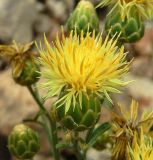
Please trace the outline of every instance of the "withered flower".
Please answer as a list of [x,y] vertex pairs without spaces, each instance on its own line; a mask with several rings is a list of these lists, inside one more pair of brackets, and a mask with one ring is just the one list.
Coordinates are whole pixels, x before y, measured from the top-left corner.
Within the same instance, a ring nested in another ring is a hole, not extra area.
[[139,133],[141,127],[143,128],[145,133],[147,134],[148,130],[149,130],[147,126],[149,122],[153,120],[153,111],[149,114],[145,114],[149,112],[147,111],[145,111],[141,114],[139,114],[138,106],[138,102],[137,102],[133,100],[132,101],[130,108],[126,108],[126,107],[122,105],[118,105],[118,113],[113,112],[112,115],[112,128],[114,132],[113,138],[114,136],[115,140],[115,143],[113,149],[113,159],[116,160],[120,160],[125,159],[125,157],[128,145],[132,143],[133,141],[134,136],[135,132]]
[[23,45],[24,44],[16,43],[14,40],[13,43],[10,45],[0,45],[0,56],[4,56],[5,57],[9,60],[12,67],[12,75],[15,81],[20,84],[23,85],[30,85],[38,80],[39,73],[35,71],[39,71],[39,67],[37,63],[36,62],[34,55],[31,50],[32,48],[33,42],[28,43]]

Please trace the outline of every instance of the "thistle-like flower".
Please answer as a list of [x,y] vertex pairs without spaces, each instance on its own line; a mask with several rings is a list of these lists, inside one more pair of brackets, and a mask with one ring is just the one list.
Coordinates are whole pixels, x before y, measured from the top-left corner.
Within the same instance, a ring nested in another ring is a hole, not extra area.
[[67,112],[72,104],[75,109],[76,102],[79,102],[81,108],[82,106],[82,97],[85,96],[88,100],[90,94],[94,94],[98,96],[104,95],[111,101],[110,97],[108,93],[111,92],[115,92],[119,93],[118,88],[123,86],[129,83],[122,80],[123,76],[128,72],[129,68],[129,62],[125,61],[126,54],[123,46],[119,48],[116,46],[117,40],[113,38],[109,40],[107,36],[104,42],[101,36],[95,36],[95,33],[91,34],[87,33],[86,37],[83,36],[83,31],[80,38],[77,34],[72,31],[68,37],[63,36],[61,43],[58,36],[55,43],[52,48],[45,37],[46,50],[41,48],[39,49],[40,55],[40,62],[44,67],[44,71],[42,71],[42,76],[48,80],[41,85],[48,90],[46,97],[47,98],[57,95],[64,91],[64,95],[56,102],[61,105],[65,104],[65,112]]
[[0,56],[6,57],[10,62],[12,66],[12,75],[15,81],[20,84],[23,85],[29,85],[37,81],[39,76],[39,75],[40,74],[35,71],[39,71],[39,67],[35,60],[34,55],[31,51],[33,43],[33,42],[23,45],[15,42],[14,40],[12,45],[0,45]]
[[153,15],[153,0],[102,0],[98,6],[111,6],[112,9],[111,9],[110,13],[115,9],[119,7],[120,12],[121,10],[122,15],[122,19],[124,19],[126,15],[129,15],[131,9],[132,9],[136,10],[139,15],[144,19],[151,19]]
[[132,146],[129,145],[127,151],[127,155],[126,159],[129,160],[152,160],[153,158],[153,143],[151,138],[146,136],[144,133],[142,127],[139,135],[136,131],[134,134],[133,143],[132,141]]
[[144,131],[147,135],[149,128],[145,126],[148,125],[149,121],[152,121],[153,119],[153,111],[148,114],[145,114],[149,112],[148,111],[144,111],[142,115],[139,114],[138,107],[138,103],[135,101],[133,99],[130,108],[130,110],[124,106],[120,105],[118,107],[119,112],[118,114],[113,112],[112,115],[112,127],[114,132],[114,136],[116,139],[116,141],[113,148],[113,158],[116,160],[121,159],[125,159],[125,157],[127,150],[128,145],[130,145],[134,138],[134,134],[140,132],[140,127],[144,128]]

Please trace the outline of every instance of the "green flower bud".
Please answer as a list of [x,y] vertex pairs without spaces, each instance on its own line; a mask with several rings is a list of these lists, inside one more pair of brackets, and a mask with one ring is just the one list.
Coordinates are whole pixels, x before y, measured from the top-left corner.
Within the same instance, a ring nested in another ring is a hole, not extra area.
[[86,33],[88,32],[86,31],[93,32],[94,29],[97,34],[99,30],[99,20],[94,7],[92,3],[88,1],[84,0],[83,0],[79,2],[76,8],[72,14],[70,16],[67,23],[68,29],[70,31],[75,29],[78,34],[82,34],[81,33],[82,30],[85,34]]
[[31,85],[35,83],[39,80],[40,74],[38,71],[40,71],[40,69],[38,65],[34,60],[29,58],[30,59],[26,59],[23,65],[21,72],[18,73],[20,74],[15,74],[15,72],[12,72],[13,80],[14,78],[15,82],[21,85],[28,86],[26,85]]
[[[117,32],[118,34],[120,33],[119,41],[123,43],[127,43],[125,42],[131,43],[135,42],[139,40],[143,37],[144,33],[144,23],[139,15],[134,8],[130,10],[129,14],[125,17],[123,18],[119,9],[117,8],[109,14],[106,18],[105,29],[108,34],[110,32],[110,37],[113,37]],[[111,32],[110,30],[111,29]]]
[[101,108],[100,100],[95,96],[91,95],[90,95],[88,99],[87,97],[83,95],[82,102],[81,106],[77,101],[75,106],[74,107],[72,103],[70,109],[65,114],[65,105],[59,106],[61,107],[53,106],[56,107],[56,112],[57,120],[59,120],[62,124],[65,127],[70,130],[82,131],[88,129],[94,125],[99,120]]
[[23,124],[18,124],[20,125],[16,125],[13,130],[9,136],[8,143],[8,147],[11,153],[18,158],[24,160],[32,158],[38,151],[40,147],[40,143],[39,141],[38,134],[33,130],[27,126]]

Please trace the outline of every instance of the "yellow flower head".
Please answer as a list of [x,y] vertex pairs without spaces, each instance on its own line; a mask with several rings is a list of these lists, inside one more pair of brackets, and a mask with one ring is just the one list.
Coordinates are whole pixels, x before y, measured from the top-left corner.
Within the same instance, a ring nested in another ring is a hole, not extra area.
[[60,105],[65,104],[66,111],[68,111],[71,103],[75,106],[77,100],[82,105],[82,99],[83,95],[87,96],[92,93],[99,96],[103,94],[111,101],[108,92],[120,92],[117,88],[125,85],[129,82],[123,82],[122,77],[129,71],[129,63],[125,61],[126,54],[123,46],[119,48],[116,45],[117,41],[113,38],[109,40],[107,36],[104,42],[101,36],[96,37],[94,32],[92,35],[89,33],[84,37],[83,31],[80,37],[72,31],[68,37],[63,36],[62,41],[60,41],[58,35],[55,42],[52,48],[45,37],[46,50],[41,48],[39,49],[40,53],[40,62],[44,67],[44,71],[42,71],[42,76],[48,80],[41,85],[48,90],[46,97],[47,98],[60,94],[63,89],[64,91],[64,96],[60,98],[57,102],[58,104],[60,101]]
[[132,143],[132,147],[131,145],[128,146],[127,153],[127,160],[153,160],[153,147],[152,140],[149,136],[148,138],[144,133],[142,128],[141,127],[140,135],[137,135],[139,134],[135,132],[134,134],[134,138]]
[[151,19],[153,16],[153,0],[102,0],[98,6],[112,6],[111,12],[112,11],[117,7],[119,7],[120,10],[122,14],[123,20],[127,14],[128,16],[131,9],[137,10],[138,14],[144,19]]
[[23,45],[15,42],[14,40],[13,43],[14,44],[8,45],[0,45],[0,56],[2,56],[8,58],[10,61],[11,62],[13,71],[12,70],[14,76],[18,77],[22,71],[22,70],[24,66],[25,61],[27,58],[31,58],[32,60],[33,56],[30,51],[29,53],[29,51],[32,49],[33,42]]
[[[118,113],[112,113],[112,126],[114,133],[115,139],[116,137],[116,142],[114,146],[113,152],[113,156],[117,159],[121,156],[124,157],[127,150],[128,144],[129,143],[133,141],[134,135],[134,134],[138,133],[141,127],[142,127],[145,133],[148,134],[148,132],[151,127],[151,125],[149,125],[153,120],[153,111],[149,113],[148,112],[147,110],[140,114],[139,115],[138,104],[136,101],[132,100],[132,102],[130,108],[124,107],[126,106],[120,105],[118,107]],[[137,160],[136,158],[135,160]]]

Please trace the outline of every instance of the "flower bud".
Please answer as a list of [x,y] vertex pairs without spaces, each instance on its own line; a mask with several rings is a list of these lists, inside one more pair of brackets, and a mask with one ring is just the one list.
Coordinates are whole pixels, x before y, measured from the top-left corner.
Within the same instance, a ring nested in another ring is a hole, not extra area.
[[32,158],[38,151],[40,147],[40,143],[39,141],[38,134],[33,130],[27,126],[23,124],[18,124],[20,125],[16,125],[13,130],[9,136],[8,143],[8,147],[11,153],[18,158],[23,160]]
[[[15,81],[17,83],[21,85],[27,86],[25,85],[31,85],[35,83],[39,80],[40,75],[39,70],[40,72],[40,69],[38,65],[34,60],[29,58],[30,59],[26,59],[24,63],[21,71],[17,73],[20,73],[18,74],[17,75],[15,71],[16,69],[12,67],[12,74],[13,78]],[[16,64],[15,67],[17,67]]]
[[80,34],[82,30],[85,35],[88,32],[86,31],[93,32],[93,29],[97,34],[99,30],[99,20],[93,5],[91,2],[84,0],[83,0],[79,2],[76,8],[72,14],[70,16],[68,20],[67,25],[69,31],[74,30],[79,34]]
[[116,33],[119,34],[120,34],[119,39],[120,42],[124,43],[129,42],[127,43],[132,43],[137,41],[141,39],[143,37],[144,33],[144,23],[139,15],[136,11],[137,10],[132,9],[128,12],[130,13],[124,17],[123,18],[119,8],[118,8],[114,10],[106,17],[105,29],[108,34],[110,31],[110,37],[113,37]]
[[56,108],[56,112],[57,120],[59,120],[62,124],[65,127],[70,130],[82,131],[88,129],[94,125],[99,120],[101,108],[100,100],[95,96],[94,95],[90,95],[88,98],[84,95],[83,94],[82,100],[82,104],[79,104],[79,102],[76,102],[76,104],[74,107],[72,103],[68,111],[69,112],[65,112],[65,105],[63,105],[59,107],[55,106]]

